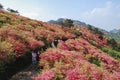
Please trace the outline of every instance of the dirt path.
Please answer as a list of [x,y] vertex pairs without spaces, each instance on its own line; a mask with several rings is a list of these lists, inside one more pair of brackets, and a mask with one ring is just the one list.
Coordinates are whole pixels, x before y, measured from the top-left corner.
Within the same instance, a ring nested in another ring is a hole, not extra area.
[[37,76],[39,71],[37,69],[37,65],[33,65],[31,64],[30,66],[23,70],[12,76],[13,77],[9,80],[32,80],[33,75],[34,76]]

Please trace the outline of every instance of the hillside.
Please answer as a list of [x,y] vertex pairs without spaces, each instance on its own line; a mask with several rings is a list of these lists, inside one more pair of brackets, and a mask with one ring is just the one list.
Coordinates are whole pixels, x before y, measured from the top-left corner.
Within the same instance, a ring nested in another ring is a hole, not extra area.
[[[104,34],[96,33],[92,31],[86,27],[82,26],[78,27],[67,27],[40,21],[34,20],[21,16],[17,14],[8,12],[1,10],[0,11],[0,79],[4,77],[6,77],[2,74],[5,73],[7,68],[5,66],[9,67],[6,64],[16,61],[19,58],[29,53],[30,55],[32,50],[40,50],[41,54],[39,54],[39,60],[38,67],[40,67],[39,74],[37,77],[32,77],[33,80],[120,80],[120,52],[118,52],[118,50],[113,49],[112,44],[106,37]],[[57,47],[51,47],[51,43],[55,40],[58,40],[58,44]],[[30,58],[25,58],[25,60],[29,59]],[[41,48],[43,51],[41,52]]]
[[[73,20],[72,19],[73,23],[74,26],[81,25],[85,27],[91,27],[93,29],[97,28],[97,27],[94,26],[81,21],[77,20]],[[67,18],[59,18],[56,20],[52,20],[48,21],[48,23],[57,24],[63,26],[63,24],[66,24],[65,21]],[[107,35],[108,33],[110,33],[105,30],[98,28],[98,29],[102,32]]]
[[[18,15],[14,14],[16,13],[11,13],[1,10],[0,11],[0,78],[2,74],[3,75],[4,72],[6,72],[6,68],[10,68],[8,67],[4,67],[7,66],[9,64],[14,64],[13,62],[17,60],[18,61],[19,61],[18,59],[22,57],[22,59],[24,60],[20,61],[26,65],[27,64],[23,62],[26,62],[28,60],[30,61],[31,59],[23,59],[26,58],[24,57],[29,55],[28,53],[31,53],[31,51],[37,48],[44,46],[43,49],[45,50],[51,45],[49,45],[54,39],[55,38],[62,39],[66,39],[75,37],[75,35],[71,33],[71,30],[67,28],[63,28],[63,27],[57,25],[49,24],[48,23],[35,20],[32,20],[28,18]],[[18,63],[19,66],[22,63]],[[26,54],[27,52],[27,55],[24,54]]]

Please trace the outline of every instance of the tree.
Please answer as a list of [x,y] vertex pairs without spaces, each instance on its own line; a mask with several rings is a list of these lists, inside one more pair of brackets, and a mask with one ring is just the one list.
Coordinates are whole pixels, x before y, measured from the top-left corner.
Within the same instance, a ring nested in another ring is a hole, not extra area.
[[73,20],[69,19],[65,19],[64,22],[64,26],[69,27],[73,26]]
[[101,36],[105,34],[101,31],[99,31],[101,30],[89,24],[87,25],[89,30],[91,30],[96,34],[100,34]]
[[0,9],[3,9],[3,5],[1,3],[0,5]]
[[88,28],[89,30],[93,30],[92,25],[88,24]]
[[16,10],[12,10],[14,9],[7,8],[8,11],[14,13],[20,13]]
[[60,21],[56,23],[60,25],[63,26],[64,26],[64,25],[63,21]]
[[113,48],[114,50],[117,46],[117,43],[115,39],[111,39],[109,40],[108,41],[108,45],[111,45]]

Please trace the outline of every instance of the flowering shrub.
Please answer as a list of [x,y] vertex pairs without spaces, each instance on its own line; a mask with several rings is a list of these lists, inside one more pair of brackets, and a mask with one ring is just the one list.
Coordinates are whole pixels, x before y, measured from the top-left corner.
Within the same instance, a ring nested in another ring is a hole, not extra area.
[[70,39],[66,41],[66,45],[70,47],[71,50],[77,50],[75,51],[79,50],[82,50],[83,48],[80,43],[76,40],[72,39]]
[[51,70],[46,72],[45,72],[39,77],[33,78],[33,80],[53,80],[54,76],[55,76],[53,71]]
[[32,49],[34,49],[39,46],[41,47],[45,45],[44,44],[42,41],[39,40],[38,42],[36,39],[32,38],[28,38],[29,47]]
[[64,80],[87,80],[86,75],[85,74],[81,74],[79,70],[80,69],[75,69],[67,71],[66,75],[66,79]]
[[70,46],[69,48],[68,46],[64,41],[60,40],[59,41],[58,47],[61,49],[66,50],[70,50]]
[[41,59],[43,59],[50,62],[60,61],[61,57],[63,57],[65,56],[59,53],[61,52],[50,50],[49,51],[51,52],[47,52],[45,53],[40,55]]
[[[58,49],[57,48],[55,49],[49,49],[45,52],[40,55],[41,60],[40,62],[40,66],[43,66],[43,69],[41,73],[37,78],[36,76],[36,80],[38,80],[44,75],[44,72],[51,70],[53,70],[54,74],[54,78],[53,76],[52,80],[56,79],[55,80],[59,78],[61,80],[89,80],[89,79],[94,80],[107,80],[109,79],[116,80],[114,79],[119,80],[119,73],[117,72],[113,73],[106,70],[108,69],[101,68],[103,67],[100,68],[95,65],[88,62],[84,57],[84,55],[75,51],[71,51]],[[39,79],[38,78],[39,76]]]
[[[119,72],[120,68],[117,68],[119,65],[118,61],[101,51],[97,48],[94,46],[93,46],[88,42],[84,39],[83,38],[79,38],[77,39],[70,39],[66,41],[59,40],[58,48],[54,49],[49,49],[44,53],[41,54],[40,57],[41,58],[40,65],[44,67],[42,71],[49,69],[53,69],[56,75],[54,79],[59,78],[61,80],[90,80],[88,79],[95,80],[110,80],[108,79],[115,80],[119,80]],[[88,54],[91,54],[91,56],[87,57]],[[85,49],[89,50],[85,53],[83,53],[87,50]],[[112,72],[117,71],[114,73]],[[90,61],[90,62],[88,61],[89,59]],[[86,57],[88,58],[85,58]],[[98,66],[100,67],[97,67]]]
[[10,43],[6,41],[2,41],[1,43],[0,41],[0,52],[13,52],[13,45]]
[[[107,44],[107,39],[104,35],[98,34],[94,34],[94,32],[90,30],[87,30],[89,29],[85,27],[81,27],[81,31],[83,35],[81,36],[85,39],[88,40],[89,43],[91,39],[92,40],[96,42],[96,46],[100,47],[101,46],[106,46]],[[103,38],[100,38],[101,37]]]

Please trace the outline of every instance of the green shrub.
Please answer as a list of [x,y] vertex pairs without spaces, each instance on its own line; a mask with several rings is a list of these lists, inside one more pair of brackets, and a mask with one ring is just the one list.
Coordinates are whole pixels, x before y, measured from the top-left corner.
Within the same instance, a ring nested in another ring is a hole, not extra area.
[[101,50],[106,53],[115,58],[116,59],[120,60],[120,52],[117,51],[112,49],[113,48],[109,48],[101,47]]
[[90,40],[90,43],[94,46],[96,46],[96,41],[94,40]]
[[100,59],[99,61],[98,57],[91,57],[89,60],[89,62],[97,65],[98,66],[100,66]]

